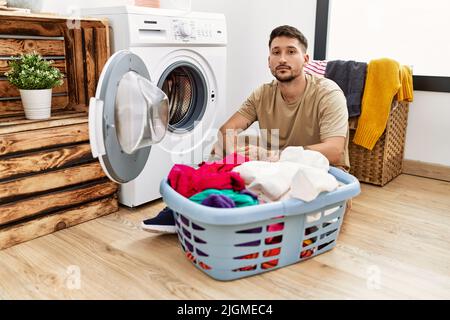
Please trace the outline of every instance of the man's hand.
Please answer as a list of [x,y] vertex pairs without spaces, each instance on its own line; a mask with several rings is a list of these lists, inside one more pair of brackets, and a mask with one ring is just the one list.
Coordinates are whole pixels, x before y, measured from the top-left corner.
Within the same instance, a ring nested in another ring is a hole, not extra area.
[[275,162],[279,160],[279,151],[277,150],[267,150],[261,147],[254,145],[247,145],[237,149],[237,153],[244,155],[250,159],[251,161],[255,161],[257,160],[262,161]]

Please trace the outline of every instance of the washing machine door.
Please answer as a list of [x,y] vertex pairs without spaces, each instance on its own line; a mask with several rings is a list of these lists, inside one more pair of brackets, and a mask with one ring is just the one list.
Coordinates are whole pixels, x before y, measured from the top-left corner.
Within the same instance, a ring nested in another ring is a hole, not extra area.
[[167,95],[150,81],[149,73],[142,59],[138,56],[126,50],[122,50],[114,54],[105,65],[100,76],[95,98],[90,98],[89,113],[89,135],[92,153],[94,157],[98,157],[104,171],[109,178],[118,183],[126,183],[136,178],[142,171],[148,159],[152,145],[162,140],[166,133],[168,127],[169,111],[169,105]]

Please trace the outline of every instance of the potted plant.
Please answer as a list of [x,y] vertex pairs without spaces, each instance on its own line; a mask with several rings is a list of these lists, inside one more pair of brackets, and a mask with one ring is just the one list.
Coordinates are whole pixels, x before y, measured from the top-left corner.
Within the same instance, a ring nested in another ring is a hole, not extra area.
[[26,119],[45,119],[50,118],[51,112],[51,108],[52,88],[63,84],[63,76],[59,69],[52,66],[53,61],[46,61],[36,52],[24,54],[17,59],[13,60],[9,63],[10,69],[6,74],[8,81],[19,89],[25,113]]

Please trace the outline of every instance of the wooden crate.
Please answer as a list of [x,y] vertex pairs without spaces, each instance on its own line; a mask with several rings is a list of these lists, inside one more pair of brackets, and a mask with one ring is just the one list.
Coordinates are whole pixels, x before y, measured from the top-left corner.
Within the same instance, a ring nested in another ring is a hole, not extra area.
[[386,128],[384,132],[371,151],[352,142],[356,131],[357,123],[356,118],[349,122],[350,130],[349,154],[350,160],[350,173],[357,177],[359,181],[373,184],[383,186],[402,173],[405,143],[409,103],[394,101],[392,105]]
[[[20,15],[8,13],[0,13],[0,249],[8,247],[118,210],[117,195],[117,185],[106,178],[98,161],[93,159],[90,150],[88,134],[88,102],[90,97],[94,95],[100,73],[110,53],[109,49],[108,26],[106,21],[92,19],[77,21],[70,20],[60,17],[41,15]],[[4,75],[8,68],[8,61],[13,57],[29,51],[37,51],[46,58],[54,60],[56,65],[64,74],[64,85],[53,90],[51,118],[46,120],[25,120],[24,114],[18,90],[9,84]]]

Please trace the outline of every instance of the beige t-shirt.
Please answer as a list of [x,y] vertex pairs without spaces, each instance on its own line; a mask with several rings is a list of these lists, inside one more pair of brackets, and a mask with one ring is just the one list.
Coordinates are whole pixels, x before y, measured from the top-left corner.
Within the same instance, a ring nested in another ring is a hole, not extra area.
[[348,145],[348,113],[345,96],[337,84],[329,79],[306,74],[307,84],[304,94],[299,100],[293,103],[286,103],[282,96],[276,80],[261,86],[253,92],[240,108],[238,112],[252,122],[259,121],[259,125],[262,130],[261,142],[269,148],[276,148],[277,141],[274,137],[278,136],[280,151],[288,146],[304,146],[316,144],[330,137],[346,137],[345,152],[340,162],[336,165],[349,168]]

